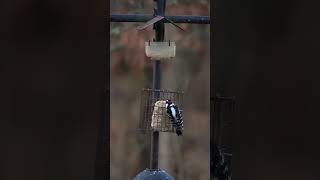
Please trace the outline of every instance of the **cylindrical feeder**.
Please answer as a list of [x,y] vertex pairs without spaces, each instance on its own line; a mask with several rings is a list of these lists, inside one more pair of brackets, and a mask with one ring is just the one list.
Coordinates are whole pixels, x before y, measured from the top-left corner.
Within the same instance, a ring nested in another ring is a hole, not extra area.
[[139,130],[144,131],[152,131],[170,132],[174,132],[174,128],[167,114],[165,105],[165,101],[169,99],[175,104],[179,107],[182,116],[183,114],[182,108],[183,98],[183,92],[175,91],[162,90],[148,89],[143,89],[141,92],[141,110],[140,115]]
[[148,41],[150,42],[145,42],[145,48],[146,56],[151,58],[151,60],[155,60],[172,59],[176,54],[176,46],[175,42],[168,41],[166,42]]

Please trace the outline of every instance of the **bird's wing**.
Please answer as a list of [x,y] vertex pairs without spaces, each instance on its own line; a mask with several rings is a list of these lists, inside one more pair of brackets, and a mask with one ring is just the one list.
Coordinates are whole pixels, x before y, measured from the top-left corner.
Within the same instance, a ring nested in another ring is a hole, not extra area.
[[176,116],[176,111],[174,107],[170,107],[172,114],[172,115],[175,120]]
[[[181,114],[177,105],[175,105],[173,106],[177,114],[177,116],[182,116],[181,115]],[[179,117],[177,117],[177,118],[178,118]]]

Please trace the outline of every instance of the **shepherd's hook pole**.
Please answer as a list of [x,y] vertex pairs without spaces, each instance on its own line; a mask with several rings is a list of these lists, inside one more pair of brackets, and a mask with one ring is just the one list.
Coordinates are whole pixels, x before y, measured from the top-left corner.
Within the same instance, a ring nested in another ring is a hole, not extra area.
[[[151,152],[150,169],[158,169],[159,146],[159,132],[155,130],[152,134],[151,143]],[[153,88],[156,89],[160,89],[160,80],[161,82],[160,75],[161,77],[160,70],[160,60],[159,62],[158,60],[154,62],[153,73]],[[165,32],[164,24],[164,20],[162,20],[154,24],[155,36],[155,41],[163,41],[164,39],[164,30]],[[156,1],[157,6],[154,10],[155,15],[159,15],[164,16],[166,3],[166,0],[153,0]],[[159,92],[155,91],[154,93],[155,97],[154,97],[156,101],[159,97]]]

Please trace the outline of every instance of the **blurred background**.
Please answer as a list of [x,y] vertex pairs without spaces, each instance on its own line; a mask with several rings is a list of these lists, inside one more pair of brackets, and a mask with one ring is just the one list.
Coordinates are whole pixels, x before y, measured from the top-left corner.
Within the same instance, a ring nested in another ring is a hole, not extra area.
[[101,116],[101,90],[106,81],[106,76],[108,68],[106,58],[107,35],[104,31],[106,2],[85,0],[80,1],[68,0],[28,0],[22,1],[2,0],[0,4],[0,109],[0,180],[92,180],[94,176],[97,141]]
[[[160,133],[159,166],[178,180],[207,180],[210,176],[210,136],[209,123],[210,103],[209,99],[210,91],[210,25],[178,24],[187,31],[183,32],[170,24],[166,24],[165,40],[175,41],[177,45],[177,51],[175,59],[161,63],[161,89],[177,91],[184,91],[184,135],[180,138],[174,133]],[[146,57],[145,52],[144,42],[153,39],[154,33],[151,25],[147,30],[141,31],[135,30],[140,23],[110,23],[110,103],[110,148],[111,180],[118,180],[130,179],[149,166],[149,153],[150,139],[138,130],[140,107],[140,92],[142,88],[152,88],[152,73],[153,62]],[[210,15],[210,0],[195,1],[185,0],[169,0],[167,4],[166,15]],[[146,1],[110,0],[110,13],[117,14],[153,14],[154,4],[153,0]]]
[[281,1],[273,0],[260,2],[253,0],[230,0],[226,1],[218,0],[214,11],[216,18],[214,25],[214,41],[215,45],[213,49],[214,60],[211,69],[211,86],[212,94],[219,89],[223,89],[225,94],[236,97],[236,106],[235,120],[233,124],[233,140],[232,175],[233,179],[278,180],[298,180],[302,179],[315,180],[320,179],[319,164],[320,157],[319,130],[319,102],[320,98],[319,67],[319,55],[320,25],[318,21],[320,14],[317,3],[313,1],[292,1],[287,0]]

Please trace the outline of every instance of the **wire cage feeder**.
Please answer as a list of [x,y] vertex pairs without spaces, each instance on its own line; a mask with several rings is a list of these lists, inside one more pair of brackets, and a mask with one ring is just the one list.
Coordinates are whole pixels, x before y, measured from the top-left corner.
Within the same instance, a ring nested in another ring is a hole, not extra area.
[[170,132],[174,132],[174,128],[167,114],[165,105],[165,101],[169,99],[178,106],[182,116],[183,116],[182,103],[183,105],[183,92],[175,91],[148,89],[143,89],[141,92],[141,102],[140,113],[139,130],[144,131],[153,131]]
[[228,167],[228,168],[230,172],[231,167],[232,151],[232,128],[234,116],[235,108],[235,97],[223,96],[217,95],[214,99],[213,112],[214,110],[214,121],[212,124],[214,132],[213,137],[211,137],[215,144],[219,148]]

